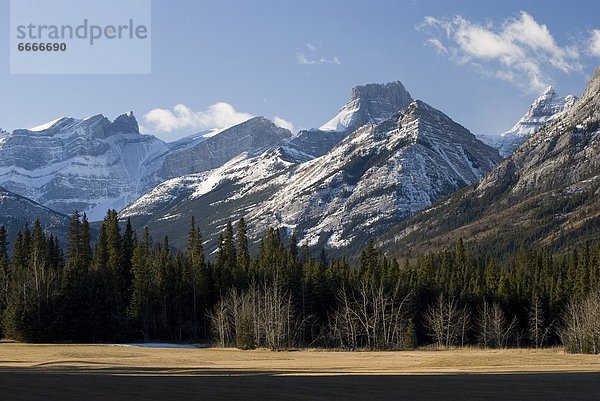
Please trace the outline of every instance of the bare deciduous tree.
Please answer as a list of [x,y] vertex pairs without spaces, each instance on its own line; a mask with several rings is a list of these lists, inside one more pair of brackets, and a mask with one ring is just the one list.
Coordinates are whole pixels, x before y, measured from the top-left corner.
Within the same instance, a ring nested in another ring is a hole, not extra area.
[[291,295],[276,279],[272,282],[259,285],[253,282],[247,290],[239,293],[233,289],[217,303],[214,310],[209,316],[212,328],[213,334],[220,346],[226,347],[235,345],[241,348],[264,347],[275,350],[296,345],[300,336],[302,323],[297,319]]
[[434,304],[430,305],[425,313],[425,322],[431,337],[435,340],[438,347],[448,348],[455,345],[464,345],[465,340],[470,320],[470,313],[466,307],[460,308],[456,299],[440,295]]
[[486,300],[479,309],[479,337],[480,345],[486,348],[502,348],[507,346],[514,335],[517,327],[517,319],[515,317],[509,322],[501,306],[496,302],[490,305]]
[[570,303],[565,312],[564,319],[564,324],[561,331],[561,338],[567,352],[580,353],[589,353],[596,354],[600,353],[600,289],[588,293],[587,297],[582,300],[573,299]]
[[406,347],[406,333],[409,321],[408,310],[408,305],[411,298],[411,294],[400,297],[397,289],[392,292],[369,281],[362,283],[360,288],[355,294],[350,294],[343,288],[339,291],[338,298],[339,307],[334,313],[331,319],[330,335],[340,347],[353,349],[364,347],[371,349],[401,349]]
[[546,321],[542,304],[538,297],[534,296],[533,300],[530,307],[528,315],[529,319],[528,323],[529,337],[531,342],[535,348],[541,348],[546,341],[550,333],[553,323],[548,324]]

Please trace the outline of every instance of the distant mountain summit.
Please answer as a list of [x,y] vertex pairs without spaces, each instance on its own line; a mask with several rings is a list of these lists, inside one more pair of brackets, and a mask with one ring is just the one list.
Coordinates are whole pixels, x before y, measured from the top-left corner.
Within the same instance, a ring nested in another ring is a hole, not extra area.
[[400,81],[397,81],[384,84],[369,84],[361,86],[357,86],[352,89],[352,97],[350,102],[343,106],[335,117],[319,128],[323,131],[330,131],[345,132],[352,131],[367,124],[379,124],[390,117],[401,109],[405,107],[413,101],[412,97]]
[[296,137],[292,140],[291,145],[297,149],[317,157],[326,153],[341,141],[348,134],[365,125],[376,125],[391,117],[400,110],[410,104],[413,100],[411,96],[400,81],[383,84],[370,84],[354,87],[352,91],[351,100],[339,110],[338,114],[318,129],[300,131]]
[[511,154],[532,135],[539,131],[544,126],[557,118],[571,108],[575,103],[577,99],[574,95],[569,95],[565,97],[558,95],[553,87],[549,86],[532,104],[529,110],[510,130],[498,135],[479,135],[480,139],[491,146],[497,148],[502,157],[506,157]]

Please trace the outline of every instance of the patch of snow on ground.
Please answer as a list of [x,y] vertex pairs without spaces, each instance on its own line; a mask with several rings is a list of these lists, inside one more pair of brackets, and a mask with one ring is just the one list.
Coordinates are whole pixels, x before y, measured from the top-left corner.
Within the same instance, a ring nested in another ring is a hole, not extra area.
[[108,344],[109,346],[124,347],[130,347],[153,348],[174,348],[181,349],[202,348],[206,348],[209,346],[205,344],[187,344],[165,343],[131,343],[127,344]]

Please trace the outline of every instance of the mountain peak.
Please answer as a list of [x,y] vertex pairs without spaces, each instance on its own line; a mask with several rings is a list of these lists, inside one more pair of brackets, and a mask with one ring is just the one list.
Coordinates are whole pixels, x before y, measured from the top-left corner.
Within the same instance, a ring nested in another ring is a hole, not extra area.
[[384,84],[369,84],[353,87],[351,101],[341,108],[336,116],[319,128],[324,131],[350,132],[366,124],[378,124],[384,121],[412,102],[413,99],[400,81],[396,81]]
[[574,95],[569,95],[565,97],[560,97],[551,85],[532,103],[529,110],[517,123],[512,129],[502,134],[502,136],[513,135],[526,138],[532,135],[541,129],[545,125],[572,107],[577,99]]
[[410,98],[410,95],[403,85],[400,81],[395,81],[382,84],[373,83],[352,87],[352,100],[362,99],[363,100],[394,99],[399,97],[405,99]]
[[132,111],[128,112],[128,113],[120,115],[113,121],[109,127],[110,133],[135,133],[139,134],[139,126],[137,121]]

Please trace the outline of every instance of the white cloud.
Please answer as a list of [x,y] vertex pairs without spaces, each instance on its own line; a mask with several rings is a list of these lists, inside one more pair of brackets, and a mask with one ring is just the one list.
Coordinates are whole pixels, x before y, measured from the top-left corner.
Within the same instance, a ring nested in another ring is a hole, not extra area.
[[272,118],[272,120],[274,124],[282,128],[288,129],[292,132],[294,132],[294,124],[280,117],[276,116]]
[[589,44],[589,51],[593,56],[600,57],[600,30],[594,29],[591,36]]
[[203,111],[194,111],[183,104],[178,104],[171,110],[157,108],[150,111],[144,115],[144,119],[145,123],[144,127],[152,132],[161,133],[168,133],[183,130],[197,130],[220,129],[232,126],[254,117],[250,114],[236,111],[234,107],[227,103],[223,102],[219,102],[209,106],[207,110]]
[[[166,141],[172,141],[193,133],[208,130],[222,130],[246,121],[254,116],[252,114],[238,111],[230,104],[223,102],[219,102],[209,106],[205,111],[195,111],[183,104],[177,104],[172,110],[156,108],[144,115],[144,126],[139,128],[141,131],[154,134]],[[292,131],[294,127],[292,123],[280,117],[275,116],[272,120],[278,126],[289,129]]]
[[322,57],[313,59],[309,58],[301,52],[296,53],[296,58],[299,64],[304,65],[332,64],[341,65],[342,63],[336,55],[331,59],[327,59]]
[[421,25],[417,26],[418,30],[425,31],[432,36],[425,42],[436,48],[438,54],[447,54],[454,62],[471,66],[479,73],[508,81],[529,92],[537,92],[549,85],[551,71],[569,73],[582,70],[579,51],[575,46],[559,46],[546,25],[537,23],[532,16],[525,12],[520,12],[518,17],[505,20],[499,27],[492,23],[480,24],[472,22],[460,16],[449,19],[440,19],[428,16]]
[[306,46],[310,51],[316,51],[317,49],[318,48],[314,45],[310,43],[307,43]]

